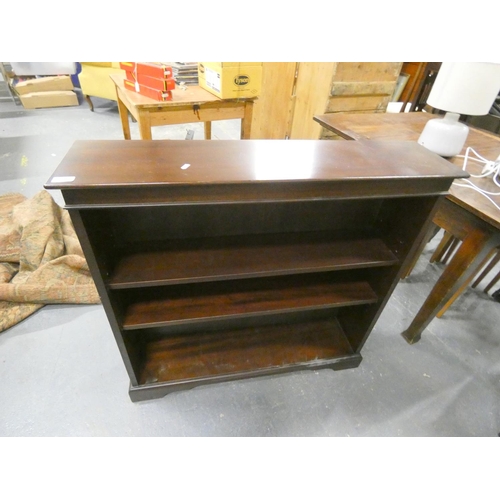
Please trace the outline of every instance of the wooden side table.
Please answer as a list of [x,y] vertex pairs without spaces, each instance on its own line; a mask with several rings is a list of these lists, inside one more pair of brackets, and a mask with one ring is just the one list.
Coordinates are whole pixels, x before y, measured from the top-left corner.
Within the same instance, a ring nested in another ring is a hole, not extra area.
[[137,120],[141,139],[146,140],[152,140],[151,127],[156,126],[189,123],[204,122],[205,139],[211,139],[211,122],[219,120],[241,119],[241,139],[249,139],[252,119],[253,102],[256,98],[221,99],[197,86],[189,86],[185,89],[176,88],[173,92],[173,101],[159,102],[126,89],[123,83],[123,76],[118,74],[110,76],[116,87],[118,107],[125,140],[131,140],[128,112]]
[[[447,197],[441,201],[433,218],[434,223],[463,242],[443,272],[410,325],[403,335],[409,343],[417,342],[428,325],[462,286],[471,279],[477,268],[492,249],[500,243],[500,211],[483,196],[472,189],[463,188],[453,184]],[[406,141],[416,142],[427,121],[436,117],[430,113],[418,113],[331,114],[315,116],[315,121],[347,140]],[[493,160],[500,154],[500,137],[484,131],[471,128],[465,147],[471,146],[481,155]],[[473,179],[477,185],[489,191],[498,190],[490,178]],[[481,167],[476,163],[470,160],[467,169],[476,174],[480,173]],[[461,167],[463,163],[463,157],[452,157],[449,161]],[[416,255],[420,253],[428,239],[424,237]]]

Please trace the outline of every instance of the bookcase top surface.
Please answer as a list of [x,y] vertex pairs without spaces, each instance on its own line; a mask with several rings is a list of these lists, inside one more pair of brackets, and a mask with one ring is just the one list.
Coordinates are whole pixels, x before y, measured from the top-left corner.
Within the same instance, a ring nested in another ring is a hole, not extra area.
[[241,184],[260,182],[343,181],[366,179],[458,178],[467,176],[466,172],[414,142],[394,141],[340,141],[312,140],[178,141],[174,140],[156,141],[143,141],[103,140],[99,141],[76,141],[45,185],[46,189],[78,189],[96,187],[129,187],[155,184],[162,185]]

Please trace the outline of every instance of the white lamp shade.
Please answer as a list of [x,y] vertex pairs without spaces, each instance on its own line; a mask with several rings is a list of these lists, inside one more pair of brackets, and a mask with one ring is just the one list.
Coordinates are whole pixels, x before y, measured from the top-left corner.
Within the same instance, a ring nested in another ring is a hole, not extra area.
[[451,63],[443,62],[426,103],[433,107],[442,110],[467,115],[487,115],[500,91],[500,63]]

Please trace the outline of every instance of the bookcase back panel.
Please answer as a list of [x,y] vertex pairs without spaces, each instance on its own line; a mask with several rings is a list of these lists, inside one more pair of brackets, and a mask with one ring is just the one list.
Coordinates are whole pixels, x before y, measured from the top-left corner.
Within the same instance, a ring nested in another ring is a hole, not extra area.
[[97,225],[109,227],[108,237],[121,243],[181,238],[204,237],[215,237],[223,235],[255,234],[285,232],[320,231],[324,230],[341,231],[352,231],[364,227],[370,227],[376,219],[381,204],[381,200],[340,200],[317,200],[319,201],[248,204],[250,203],[230,204],[134,207],[117,208],[111,212],[98,209],[85,210],[84,216],[92,226]]

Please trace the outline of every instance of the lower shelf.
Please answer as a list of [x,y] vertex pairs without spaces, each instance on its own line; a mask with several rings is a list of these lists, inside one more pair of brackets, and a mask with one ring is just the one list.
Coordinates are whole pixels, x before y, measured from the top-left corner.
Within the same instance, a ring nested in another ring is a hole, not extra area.
[[337,369],[357,367],[361,360],[361,356],[353,351],[340,325],[335,317],[326,319],[310,319],[290,324],[277,324],[187,335],[176,335],[161,339],[146,341],[143,347],[144,359],[139,386],[130,388],[130,396],[133,401],[137,401],[159,397],[176,390],[188,389],[198,385],[306,369],[332,368]]

